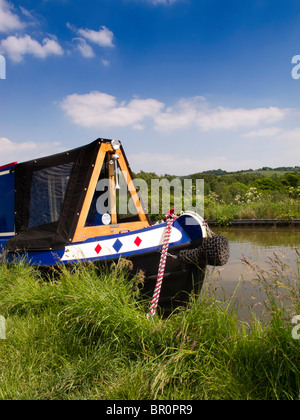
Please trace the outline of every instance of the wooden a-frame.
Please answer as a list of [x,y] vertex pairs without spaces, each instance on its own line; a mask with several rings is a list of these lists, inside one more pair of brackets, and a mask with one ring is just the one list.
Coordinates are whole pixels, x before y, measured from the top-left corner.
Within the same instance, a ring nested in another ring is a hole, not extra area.
[[[138,230],[150,226],[148,219],[141,204],[140,199],[135,188],[126,160],[121,147],[115,152],[111,144],[102,142],[99,149],[94,168],[86,194],[72,242],[81,242],[91,238],[115,234],[122,232]],[[107,225],[93,226],[85,226],[86,221],[103,163],[107,153],[111,156],[115,153],[119,154],[118,163],[120,168],[124,176],[132,200],[136,207],[140,221],[121,223],[117,224],[117,219],[115,193],[115,181],[113,165],[108,164],[109,187],[110,185],[109,192],[111,200],[111,224]]]

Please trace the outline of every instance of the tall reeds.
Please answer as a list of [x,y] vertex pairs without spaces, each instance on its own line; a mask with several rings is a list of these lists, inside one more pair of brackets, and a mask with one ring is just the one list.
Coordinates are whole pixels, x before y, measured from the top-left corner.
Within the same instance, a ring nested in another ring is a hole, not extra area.
[[[100,271],[91,264],[75,266],[71,269],[57,268],[55,275],[43,273],[37,269],[22,264],[10,265],[3,264],[0,268],[0,314],[6,318],[6,340],[0,340],[1,399],[108,399],[143,400],[160,399],[164,400],[235,399],[300,399],[300,341],[292,337],[291,317],[295,314],[300,314],[299,297],[299,273],[293,273],[279,258],[271,262],[270,271],[255,271],[252,278],[268,292],[268,299],[264,304],[268,316],[263,321],[253,315],[253,321],[245,323],[239,320],[231,298],[221,299],[210,287],[208,278],[207,285],[200,296],[192,296],[188,308],[177,309],[167,320],[156,316],[152,319],[147,317],[148,304],[139,294],[137,287],[138,278],[129,279],[128,272],[123,265],[113,264]],[[289,305],[284,304],[282,297],[286,300],[288,295]]]

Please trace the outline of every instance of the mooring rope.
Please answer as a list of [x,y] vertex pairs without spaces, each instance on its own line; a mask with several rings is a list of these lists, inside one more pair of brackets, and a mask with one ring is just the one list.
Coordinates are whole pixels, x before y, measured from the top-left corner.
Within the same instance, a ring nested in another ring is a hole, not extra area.
[[151,303],[149,313],[149,317],[153,317],[155,314],[159,299],[163,280],[167,257],[172,228],[174,221],[177,217],[174,213],[173,208],[166,216],[166,223],[167,223],[165,232],[163,245],[161,255],[158,272],[156,284]]

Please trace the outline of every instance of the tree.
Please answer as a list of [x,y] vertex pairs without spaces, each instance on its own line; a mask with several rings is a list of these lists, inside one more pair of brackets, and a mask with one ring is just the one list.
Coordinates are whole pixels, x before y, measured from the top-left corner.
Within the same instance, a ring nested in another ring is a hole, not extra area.
[[288,173],[284,175],[284,176],[281,180],[282,184],[289,187],[297,187],[299,184],[300,186],[300,175],[298,175],[295,173]]
[[251,183],[250,185],[253,187],[257,188],[258,191],[268,193],[268,192],[283,191],[284,188],[281,182],[277,180],[270,178],[265,177],[265,178],[258,179]]
[[246,193],[248,189],[246,185],[240,182],[235,182],[230,185],[226,186],[226,188],[230,194],[232,199],[236,197],[238,195],[242,196]]

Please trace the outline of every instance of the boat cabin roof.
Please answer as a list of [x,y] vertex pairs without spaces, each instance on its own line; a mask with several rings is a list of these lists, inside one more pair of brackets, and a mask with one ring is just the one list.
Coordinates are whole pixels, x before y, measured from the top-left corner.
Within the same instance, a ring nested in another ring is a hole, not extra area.
[[[1,167],[0,171],[0,193],[10,197],[10,206],[6,209],[0,207],[0,231],[15,232],[15,236],[8,240],[5,248],[12,253],[18,250],[56,250],[63,249],[68,243],[82,242],[92,238],[114,234],[124,231],[138,230],[149,226],[149,221],[134,183],[132,174],[121,143],[122,142],[100,138],[85,146],[51,156],[9,166],[5,171],[9,178],[9,184],[1,182]],[[121,208],[122,204],[121,196],[130,200],[130,206]]]

